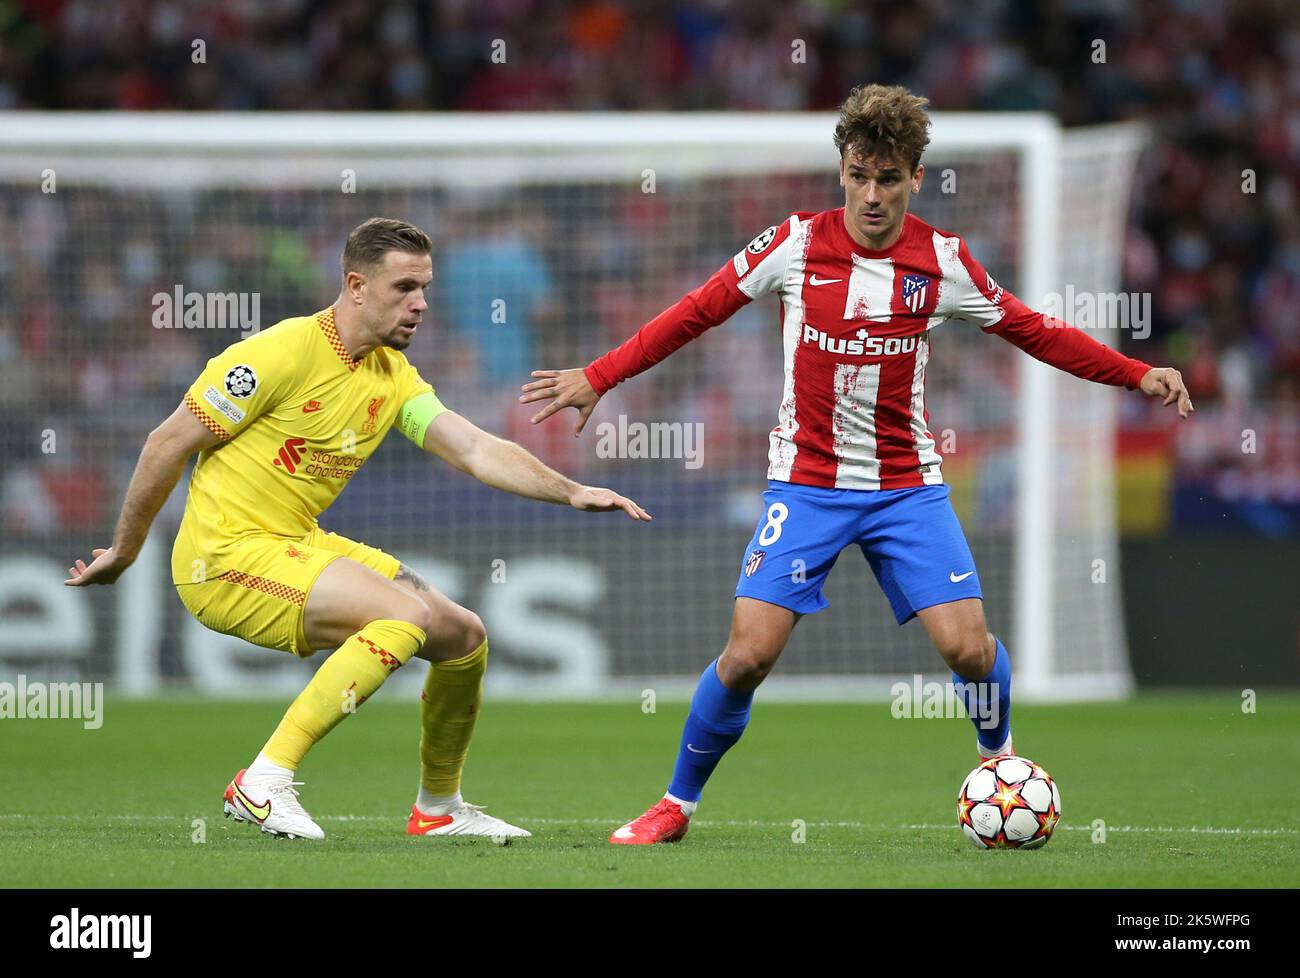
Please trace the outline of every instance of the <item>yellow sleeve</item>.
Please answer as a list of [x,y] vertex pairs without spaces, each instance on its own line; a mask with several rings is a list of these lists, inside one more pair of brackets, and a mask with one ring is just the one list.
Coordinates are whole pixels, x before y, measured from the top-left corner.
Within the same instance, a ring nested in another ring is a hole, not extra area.
[[233,344],[209,360],[205,368],[186,393],[183,401],[209,429],[224,439],[233,437],[292,393],[294,381],[293,364],[297,358],[276,339],[266,340],[267,334],[260,334]]
[[433,387],[422,378],[415,366],[402,356],[402,366],[397,378],[398,395],[397,399],[399,405],[404,405],[409,401],[427,392],[433,391]]

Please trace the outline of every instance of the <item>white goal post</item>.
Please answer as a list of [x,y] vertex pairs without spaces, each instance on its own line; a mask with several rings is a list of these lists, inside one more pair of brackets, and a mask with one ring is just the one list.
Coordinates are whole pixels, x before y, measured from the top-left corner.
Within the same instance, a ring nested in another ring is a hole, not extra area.
[[[317,253],[336,249],[357,216],[381,211],[433,226],[436,270],[451,252],[511,295],[541,296],[524,327],[469,323],[441,332],[462,301],[440,307],[432,289],[434,338],[415,361],[452,407],[474,405],[489,424],[520,430],[508,404],[494,401],[527,377],[492,373],[500,339],[532,366],[572,366],[631,333],[641,322],[611,318],[610,309],[655,312],[701,281],[755,233],[795,211],[839,206],[830,114],[181,114],[181,113],[9,113],[0,124],[0,219],[6,215],[20,250],[22,223],[42,211],[41,194],[59,209],[60,260],[74,276],[123,267],[119,249],[153,250],[153,276],[121,286],[128,310],[101,342],[110,355],[148,342],[131,333],[130,315],[149,329],[148,294],[217,266],[212,288],[219,292],[260,290],[263,311],[279,307],[235,256],[269,254],[277,246],[291,266],[278,297],[297,315],[324,306],[335,294]],[[679,463],[595,459],[588,440],[569,460],[590,478],[647,492],[666,509],[661,542],[603,527],[589,535],[563,514],[537,513],[448,493],[434,500],[447,523],[413,530],[402,521],[430,506],[403,455],[401,472],[377,455],[354,494],[363,504],[406,516],[365,525],[377,545],[408,546],[427,557],[435,583],[493,619],[505,650],[494,680],[501,695],[605,696],[652,687],[667,695],[688,688],[724,640],[729,597],[749,530],[757,515],[766,464],[759,411],[727,399],[727,380],[753,382],[753,396],[774,424],[779,353],[760,321],[775,322],[775,308],[762,307],[728,338],[729,323],[605,399],[592,422],[620,413],[701,425],[711,457],[739,455],[696,476]],[[993,338],[939,328],[927,390],[935,435],[953,425],[945,472],[981,569],[991,627],[1009,639],[1018,700],[1061,700],[1126,696],[1133,686],[1124,635],[1113,480],[1114,391],[1070,379]],[[1034,113],[934,113],[926,185],[913,211],[944,229],[964,235],[978,258],[1033,308],[1070,284],[1076,291],[1114,292],[1134,165],[1146,137],[1138,126],[1065,131],[1051,115]],[[834,608],[801,625],[768,687],[771,697],[878,697],[914,675],[947,675],[914,623],[899,632],[860,559],[844,554],[828,588]],[[193,623],[174,622],[156,632],[157,650],[115,639],[81,670],[148,694],[177,680],[207,692],[291,689],[293,676],[279,664],[269,673],[222,639],[226,666],[195,668]],[[98,544],[82,528],[34,531],[0,550],[0,562],[63,556]],[[104,435],[118,459],[135,457],[129,425]],[[501,286],[488,264],[509,253],[513,279]],[[492,559],[509,569],[497,587],[479,586]],[[104,604],[120,633],[129,603]],[[169,536],[151,586],[164,588]],[[118,470],[107,507],[115,514],[124,485]],[[230,232],[248,231],[248,240],[230,244]]]

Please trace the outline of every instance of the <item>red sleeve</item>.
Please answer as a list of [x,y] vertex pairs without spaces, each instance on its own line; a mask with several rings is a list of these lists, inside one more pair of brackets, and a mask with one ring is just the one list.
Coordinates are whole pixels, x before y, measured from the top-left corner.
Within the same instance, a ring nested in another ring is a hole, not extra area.
[[1000,325],[990,330],[1035,358],[1082,379],[1113,386],[1137,389],[1142,378],[1151,368],[1147,363],[1126,356],[1095,340],[1082,331],[1059,319],[1033,312],[1016,299],[1015,304],[1030,315],[1008,315]]
[[1152,368],[1142,361],[1127,357],[1062,320],[1035,311],[999,285],[973,257],[962,240],[958,254],[975,290],[969,294],[964,317],[978,323],[985,332],[993,332],[1037,359],[1082,379],[1113,386],[1137,389],[1143,376]]
[[733,262],[729,261],[706,282],[644,325],[624,343],[590,363],[585,369],[585,375],[597,393],[602,395],[618,384],[640,373],[661,361],[686,343],[727,319],[750,300],[737,286],[738,278]]

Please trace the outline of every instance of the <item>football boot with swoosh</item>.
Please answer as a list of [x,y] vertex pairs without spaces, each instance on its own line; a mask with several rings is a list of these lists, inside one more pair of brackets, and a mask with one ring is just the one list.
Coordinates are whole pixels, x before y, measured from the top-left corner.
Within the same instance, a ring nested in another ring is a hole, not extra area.
[[495,839],[531,836],[531,832],[486,814],[481,806],[463,802],[447,814],[432,815],[421,812],[414,804],[406,828],[407,834],[422,836],[487,836]]
[[287,838],[324,839],[324,832],[311,818],[299,802],[296,787],[304,783],[282,778],[270,778],[262,780],[247,780],[246,769],[240,771],[225,789],[223,809],[226,816],[259,826],[262,832]]

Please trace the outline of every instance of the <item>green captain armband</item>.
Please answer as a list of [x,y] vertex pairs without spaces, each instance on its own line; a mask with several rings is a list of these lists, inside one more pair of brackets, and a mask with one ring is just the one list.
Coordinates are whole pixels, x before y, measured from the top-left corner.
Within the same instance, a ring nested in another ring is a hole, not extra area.
[[422,448],[425,434],[431,422],[448,410],[437,397],[434,391],[431,390],[410,399],[403,404],[398,413],[396,423],[403,435]]

